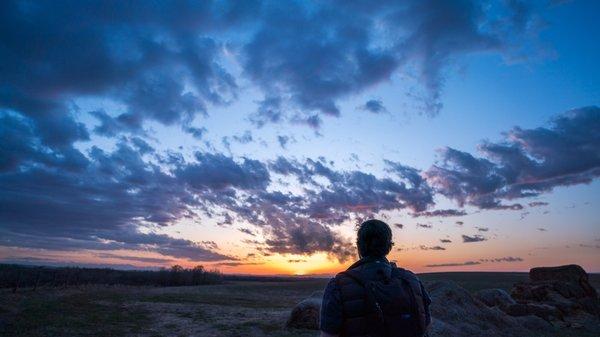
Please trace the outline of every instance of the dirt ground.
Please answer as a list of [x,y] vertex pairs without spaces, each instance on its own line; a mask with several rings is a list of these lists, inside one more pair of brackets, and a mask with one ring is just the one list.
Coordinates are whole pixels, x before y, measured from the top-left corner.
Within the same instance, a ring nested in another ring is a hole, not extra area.
[[315,291],[323,288],[327,280],[297,282],[231,282],[221,285],[158,288],[152,287],[93,286],[67,289],[52,289],[24,290],[13,295],[8,289],[0,292],[0,336],[19,337],[116,336],[137,336],[141,337],[174,336],[315,336],[316,332],[305,330],[288,330],[284,328],[287,317],[295,304]]
[[[228,282],[224,284],[189,287],[148,287],[92,286],[64,289],[19,290],[15,295],[8,289],[0,289],[0,337],[115,337],[130,336],[147,337],[170,336],[180,337],[203,336],[259,336],[306,337],[319,335],[315,331],[305,330],[285,329],[285,322],[294,305],[314,292],[323,289],[327,279],[286,282]],[[524,274],[510,273],[477,275],[472,273],[422,274],[423,281],[451,279],[471,291],[483,288],[506,288],[523,278]],[[598,287],[598,278],[594,274],[593,282]]]

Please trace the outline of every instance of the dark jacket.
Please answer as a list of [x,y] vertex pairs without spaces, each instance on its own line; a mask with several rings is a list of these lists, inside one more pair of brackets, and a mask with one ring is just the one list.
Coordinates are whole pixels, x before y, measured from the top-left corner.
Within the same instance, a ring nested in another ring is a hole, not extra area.
[[[330,334],[339,334],[342,336],[361,336],[367,334],[368,323],[365,310],[364,295],[365,291],[363,287],[350,278],[341,273],[330,281],[325,290],[322,303],[320,317],[320,329]],[[390,279],[393,268],[399,269],[394,264],[389,262],[384,258],[370,258],[366,257],[358,261],[348,268],[348,270],[358,271],[362,277],[368,280],[374,280],[386,278]],[[421,284],[421,289],[423,296],[427,326],[430,322],[429,304],[432,302]],[[419,283],[415,275],[407,271],[401,270],[405,273],[407,273]],[[397,270],[393,275],[397,275]]]

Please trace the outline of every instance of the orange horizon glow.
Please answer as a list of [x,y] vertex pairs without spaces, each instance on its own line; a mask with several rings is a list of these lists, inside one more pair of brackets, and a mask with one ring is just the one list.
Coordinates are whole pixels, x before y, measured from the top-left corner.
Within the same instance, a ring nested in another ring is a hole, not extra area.
[[[226,275],[287,276],[326,277],[332,276],[348,268],[355,260],[351,260],[341,263],[325,253],[319,253],[309,256],[289,254],[275,254],[265,257],[260,261],[249,259],[231,262],[213,262],[191,261],[183,259],[174,259],[162,265],[158,265],[151,263],[131,262],[125,258],[161,258],[154,253],[142,253],[134,251],[116,251],[111,253],[115,257],[99,259],[97,254],[106,254],[106,252],[89,251],[76,253],[46,252],[42,255],[40,250],[36,250],[37,256],[43,255],[48,260],[39,260],[39,265],[46,265],[53,261],[58,262],[63,261],[65,265],[74,266],[105,265],[109,267],[113,265],[118,269],[125,264],[129,266],[142,269],[153,268],[168,268],[174,265],[180,265],[186,268],[191,268],[197,265],[201,265],[210,270],[217,270]],[[527,272],[533,267],[562,265],[567,264],[579,264],[589,273],[600,273],[597,258],[592,255],[576,260],[567,256],[560,258],[553,256],[530,257],[519,262],[513,263],[485,263],[463,266],[425,267],[429,264],[442,263],[459,263],[469,259],[457,257],[443,259],[433,256],[435,253],[415,250],[403,253],[392,251],[387,258],[401,267],[417,273],[460,272]],[[20,257],[25,258],[33,255],[29,249],[14,249],[0,248],[0,261],[7,261]]]

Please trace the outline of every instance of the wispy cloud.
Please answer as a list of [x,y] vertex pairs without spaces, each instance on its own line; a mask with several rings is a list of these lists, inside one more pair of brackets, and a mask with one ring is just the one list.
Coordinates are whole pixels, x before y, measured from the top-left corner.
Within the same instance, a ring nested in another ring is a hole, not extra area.
[[425,266],[427,267],[433,268],[440,267],[448,267],[463,266],[467,266],[478,265],[482,263],[478,261],[464,261],[466,262],[455,263],[451,263],[431,264]]
[[439,209],[441,210],[427,211],[426,211],[418,213],[413,213],[412,216],[415,217],[450,217],[463,216],[467,215],[467,212],[463,210],[451,209]]
[[462,235],[463,242],[465,243],[469,243],[485,241],[488,239],[483,236],[479,235],[468,236],[470,235]]
[[372,99],[367,101],[364,105],[359,106],[359,109],[365,111],[376,114],[387,113],[388,111],[383,104],[384,103],[380,100]]
[[445,250],[447,249],[441,246],[428,246],[422,245],[418,248],[420,248],[420,250],[435,250],[442,251],[440,250]]
[[452,267],[467,266],[480,265],[486,263],[509,263],[520,262],[525,261],[519,257],[512,257],[508,256],[510,257],[493,258],[474,260],[462,262],[453,262],[449,263],[431,264],[425,265],[425,267],[433,268],[446,267]]

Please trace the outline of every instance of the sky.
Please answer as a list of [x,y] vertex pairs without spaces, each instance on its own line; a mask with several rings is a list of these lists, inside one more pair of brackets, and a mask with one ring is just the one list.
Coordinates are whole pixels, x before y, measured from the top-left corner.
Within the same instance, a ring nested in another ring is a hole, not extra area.
[[356,260],[355,227],[368,218],[384,219],[392,228],[394,245],[388,259],[416,272],[467,271],[526,271],[532,267],[577,263],[590,272],[600,272],[600,66],[598,1],[377,1],[156,1],[7,1],[0,2],[0,262],[55,266],[70,265],[138,269],[200,265],[226,273],[272,275],[333,275]]

